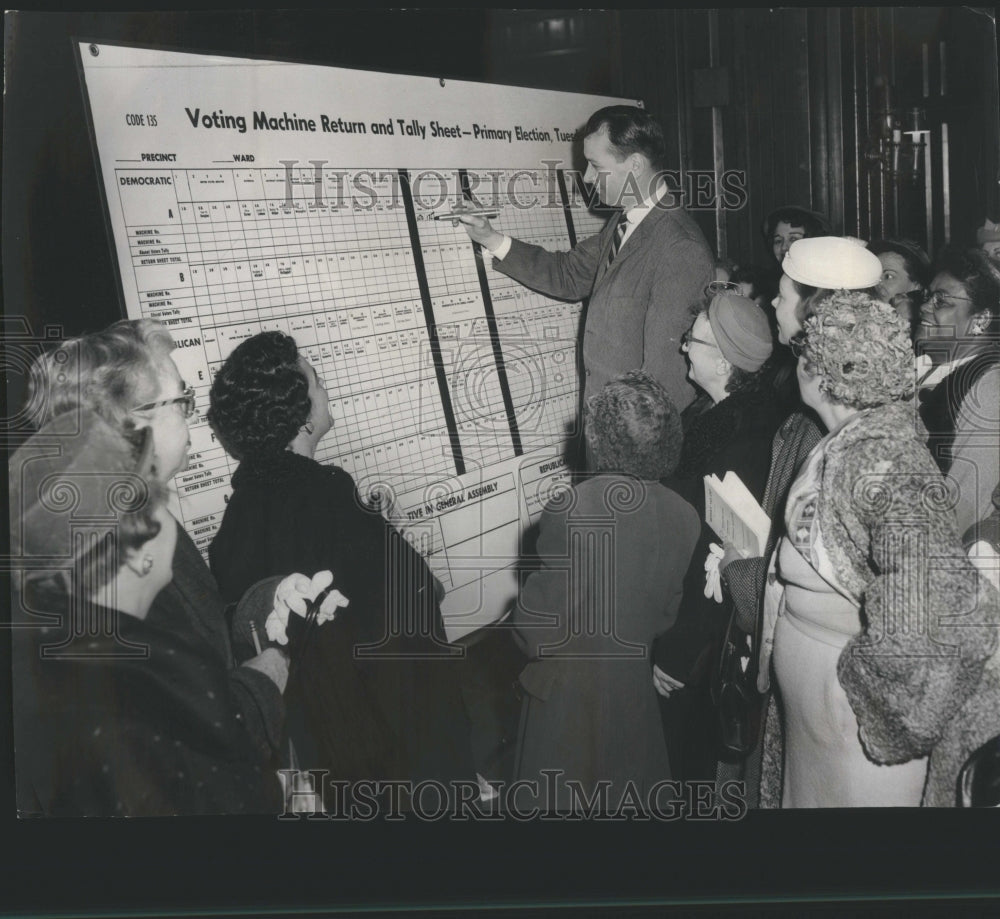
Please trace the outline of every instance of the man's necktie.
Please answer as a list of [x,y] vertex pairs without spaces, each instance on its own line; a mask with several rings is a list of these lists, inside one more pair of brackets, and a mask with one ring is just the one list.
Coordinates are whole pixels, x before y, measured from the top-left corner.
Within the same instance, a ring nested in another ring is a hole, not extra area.
[[607,262],[607,267],[610,267],[621,248],[628,226],[627,214],[623,211],[619,216]]

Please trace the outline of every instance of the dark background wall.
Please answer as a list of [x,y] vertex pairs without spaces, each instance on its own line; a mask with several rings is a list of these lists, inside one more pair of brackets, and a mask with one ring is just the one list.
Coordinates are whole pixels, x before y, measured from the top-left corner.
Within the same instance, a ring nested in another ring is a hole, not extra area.
[[[860,236],[907,235],[936,251],[948,238],[969,242],[986,215],[999,218],[996,48],[992,20],[968,8],[880,9],[784,9],[592,11],[460,11],[124,13],[28,13],[6,15],[3,205],[3,262],[6,317],[26,317],[35,331],[52,322],[68,335],[99,327],[120,317],[120,306],[72,45],[73,37],[217,52],[641,98],[665,126],[672,167],[684,170],[739,169],[746,174],[747,201],[739,210],[701,210],[695,215],[718,254],[759,263],[767,257],[758,231],[763,216],[777,204],[796,203],[828,213],[837,230]],[[929,234],[926,178],[894,180],[867,156],[877,143],[885,85],[891,84],[893,104],[923,107],[932,135]],[[948,123],[950,164],[946,186],[939,140],[942,123]],[[925,50],[929,61],[925,98],[923,64]]]
[[[837,231],[865,238],[909,236],[934,253],[946,242],[974,243],[975,227],[1000,215],[1000,123],[997,87],[997,45],[992,13],[970,8],[813,8],[803,9],[633,10],[618,13],[557,10],[495,13],[491,16],[492,80],[642,98],[664,126],[674,166],[683,170],[740,169],[746,172],[748,197],[744,208],[723,212],[703,211],[696,215],[718,253],[748,261],[762,261],[766,256],[758,228],[774,206],[798,203],[829,215]],[[890,87],[890,106],[901,115],[918,105],[931,135],[930,183],[924,170],[914,179],[890,176],[874,156],[885,119],[885,87]],[[949,166],[945,183],[941,125],[947,125]]]

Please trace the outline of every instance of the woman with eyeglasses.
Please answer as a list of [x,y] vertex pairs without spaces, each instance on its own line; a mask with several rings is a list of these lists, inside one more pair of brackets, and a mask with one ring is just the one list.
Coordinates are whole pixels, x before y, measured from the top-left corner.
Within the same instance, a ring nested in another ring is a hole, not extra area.
[[[106,329],[65,341],[35,361],[31,371],[27,409],[38,427],[64,415],[92,411],[125,437],[147,428],[151,439],[151,475],[166,484],[186,464],[190,440],[188,424],[195,411],[193,390],[185,384],[171,355],[175,345],[166,327],[157,321],[145,319],[117,321]],[[202,555],[183,526],[176,523],[177,537],[173,563],[173,578],[154,598],[148,620],[208,648],[221,667],[226,668],[240,713],[240,725],[259,749],[277,755],[285,712],[282,696],[289,669],[285,655],[272,647],[236,666],[225,603]],[[286,616],[289,603],[301,610],[303,594],[315,593],[309,579],[298,575],[274,583],[273,594],[278,611]]]
[[912,416],[913,358],[907,326],[893,308],[862,293],[838,292],[816,303],[806,322],[798,371],[802,399],[818,413],[829,433],[812,452],[789,492],[784,514],[786,533],[778,545],[770,578],[768,631],[773,632],[773,668],[779,690],[784,753],[770,724],[765,761],[765,797],[787,807],[954,805],[957,773],[971,750],[996,731],[1000,708],[978,688],[984,664],[996,650],[999,613],[996,594],[976,573],[962,549],[943,483]]
[[949,250],[944,252],[936,265],[927,300],[922,307],[917,337],[920,415],[929,433],[928,445],[942,472],[951,477],[957,488],[956,518],[962,533],[991,512],[991,495],[1000,478],[1000,456],[997,447],[1000,430],[1000,263],[978,250]]
[[126,435],[87,409],[58,413],[20,447],[10,462],[9,478],[18,568],[13,597],[13,702],[18,810],[21,816],[138,816],[282,812],[280,786],[272,764],[244,728],[240,690],[210,644],[197,642],[156,615],[155,602],[173,578],[178,525],[166,508],[166,488],[149,474],[154,462],[151,428],[139,426]]
[[676,471],[664,484],[678,492],[698,511],[702,524],[701,534],[685,578],[683,598],[676,624],[657,639],[654,652],[654,685],[661,698],[661,709],[673,776],[682,779],[715,779],[716,753],[708,678],[712,653],[728,620],[728,605],[705,596],[705,562],[717,537],[705,522],[705,475],[735,472],[758,501],[762,498],[770,464],[772,437],[783,419],[766,387],[766,364],[774,346],[764,311],[751,301],[731,293],[719,293],[696,316],[681,344],[689,366],[688,377],[705,395],[710,407],[698,412],[698,402],[683,412],[684,442]]
[[447,641],[439,604],[445,592],[421,556],[377,509],[362,501],[352,476],[341,468],[316,461],[316,449],[333,425],[325,384],[291,337],[277,331],[260,333],[238,344],[219,369],[211,387],[208,420],[223,446],[240,464],[232,478],[232,494],[210,550],[210,563],[225,597],[235,599],[261,577],[316,567],[332,570],[350,605],[302,650],[289,690],[289,716],[302,768],[327,768],[332,778],[344,780],[473,780],[475,775],[467,717],[458,682],[459,657]]

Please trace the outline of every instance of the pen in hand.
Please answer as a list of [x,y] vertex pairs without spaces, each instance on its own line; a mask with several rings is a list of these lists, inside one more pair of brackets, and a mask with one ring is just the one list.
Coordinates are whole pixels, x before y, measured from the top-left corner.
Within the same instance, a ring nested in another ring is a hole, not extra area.
[[499,210],[495,208],[470,208],[432,215],[432,219],[437,220],[457,220],[464,216],[475,216],[487,218],[497,218],[499,215]]

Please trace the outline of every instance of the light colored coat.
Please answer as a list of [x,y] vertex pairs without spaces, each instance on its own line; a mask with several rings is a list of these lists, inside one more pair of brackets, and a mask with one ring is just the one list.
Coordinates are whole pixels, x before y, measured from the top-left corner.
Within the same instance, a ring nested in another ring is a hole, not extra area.
[[[819,447],[824,450],[817,513],[824,541],[839,584],[861,600],[862,628],[840,654],[836,673],[857,718],[861,743],[871,761],[887,764],[901,763],[929,754],[928,775],[922,802],[926,806],[954,806],[957,773],[974,748],[1000,732],[1000,665],[996,658],[1000,609],[996,591],[977,574],[963,551],[942,477],[923,443],[925,434],[910,405],[896,404],[865,411]],[[780,796],[781,780],[776,719],[768,718],[762,804],[773,805]]]

